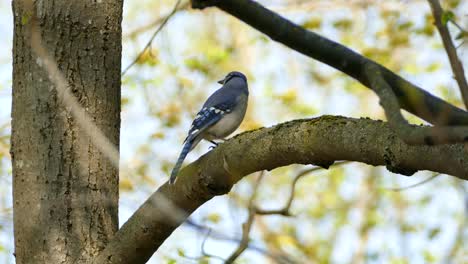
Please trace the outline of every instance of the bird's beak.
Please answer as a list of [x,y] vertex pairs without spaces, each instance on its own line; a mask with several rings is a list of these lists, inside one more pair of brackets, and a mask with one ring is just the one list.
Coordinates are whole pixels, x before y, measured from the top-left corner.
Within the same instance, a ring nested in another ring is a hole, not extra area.
[[224,84],[225,78],[223,79],[218,81],[219,84]]

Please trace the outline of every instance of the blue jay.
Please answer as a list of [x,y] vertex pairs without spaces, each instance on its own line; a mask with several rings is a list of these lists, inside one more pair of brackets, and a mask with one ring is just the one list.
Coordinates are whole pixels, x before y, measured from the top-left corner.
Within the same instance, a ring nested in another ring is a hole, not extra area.
[[193,121],[178,159],[171,173],[169,183],[172,184],[174,183],[181,166],[188,153],[203,139],[207,140],[216,145],[218,144],[212,140],[217,139],[223,139],[238,128],[244,117],[247,108],[248,96],[248,86],[246,76],[240,72],[234,71],[228,74],[223,80],[217,82],[224,85],[212,94],[207,100]]

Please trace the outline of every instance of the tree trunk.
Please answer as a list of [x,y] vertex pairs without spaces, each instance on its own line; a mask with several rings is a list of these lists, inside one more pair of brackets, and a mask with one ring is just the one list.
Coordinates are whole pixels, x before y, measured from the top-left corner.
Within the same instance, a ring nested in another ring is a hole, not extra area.
[[[30,15],[25,0],[14,0],[13,5],[14,23],[13,64],[13,90],[11,151],[13,163],[13,186],[15,253],[17,263],[89,263],[91,258],[99,253],[118,229],[118,171],[90,140],[58,95],[41,60],[31,49]],[[120,85],[122,0],[100,0],[65,1],[35,0],[34,5],[43,46],[56,61],[59,68],[68,82],[71,92],[94,122],[114,145],[118,147],[120,122]]]

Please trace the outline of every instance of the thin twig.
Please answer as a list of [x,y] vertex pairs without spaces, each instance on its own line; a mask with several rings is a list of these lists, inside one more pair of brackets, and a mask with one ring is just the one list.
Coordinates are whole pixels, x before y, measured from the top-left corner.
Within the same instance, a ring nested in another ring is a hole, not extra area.
[[462,40],[458,46],[455,48],[457,49],[464,45],[466,41],[466,36],[468,35],[468,31],[459,25],[455,20],[451,19],[449,21],[456,27],[460,30],[460,34],[462,34]]
[[164,19],[156,30],[151,37],[143,49],[133,61],[123,70],[121,75],[124,76],[129,69],[134,65],[135,65],[147,49],[151,46],[153,41],[158,34],[164,27],[173,15],[177,12],[179,4],[180,4],[181,0],[177,0],[177,1],[172,10]]
[[438,0],[428,0],[435,20],[435,24],[437,28],[442,39],[443,44],[449,59],[453,74],[457,82],[462,95],[462,98],[466,108],[468,109],[468,84],[464,72],[463,65],[459,59],[449,31],[446,23],[443,23],[442,19],[444,12]]
[[455,237],[453,241],[452,247],[447,250],[447,255],[443,258],[443,263],[456,263],[455,259],[461,246],[462,252],[462,260],[467,255],[463,256],[464,236],[466,230],[466,226],[468,223],[468,192],[467,188],[463,184],[463,182],[455,181],[456,186],[460,191],[462,202],[462,214],[458,226]]
[[420,182],[406,186],[402,187],[392,188],[383,188],[384,190],[393,191],[397,192],[406,190],[420,186],[431,181],[442,174],[438,173],[436,173],[430,177]]
[[367,174],[361,185],[360,183],[360,188],[358,196],[355,201],[356,205],[352,210],[358,210],[363,217],[358,221],[356,229],[356,233],[358,234],[358,241],[355,242],[355,250],[353,254],[352,259],[348,262],[351,264],[365,263],[366,245],[368,244],[370,228],[368,224],[368,219],[367,217],[371,211],[376,210],[378,202],[379,197],[376,193],[374,186],[377,178],[372,175],[377,169],[374,167],[371,172]]
[[182,256],[185,258],[199,262],[204,258],[213,258],[218,259],[222,261],[226,261],[224,259],[219,256],[213,255],[206,252],[205,248],[205,244],[211,233],[212,229],[207,227],[206,229],[207,229],[206,233],[204,235],[202,243],[200,247],[200,252],[201,250],[202,254],[203,255],[195,257],[187,256]]
[[[190,219],[189,218],[186,222],[187,225],[199,232],[209,232],[210,238],[218,240],[221,240],[235,243],[237,244],[241,242],[241,239],[231,237],[227,235],[222,232],[215,230],[197,223]],[[268,251],[256,245],[251,240],[246,249],[256,252],[265,256],[280,263],[291,263],[287,256],[279,254],[275,254]]]
[[[296,175],[291,185],[290,195],[284,207],[274,210],[263,210],[258,208],[255,204],[255,199],[260,182],[263,176],[263,172],[259,176],[254,186],[253,193],[249,201],[248,208],[249,211],[248,218],[243,225],[243,230],[241,242],[238,247],[224,263],[233,263],[242,253],[247,247],[249,243],[249,234],[254,221],[255,215],[274,215],[272,214],[287,216],[291,216],[290,208],[294,199],[295,193],[295,187],[297,183],[303,176],[307,175],[312,172],[324,169],[321,167],[315,167],[308,169],[304,170]],[[340,165],[345,164],[351,161],[340,161],[342,162],[337,162],[333,165]]]
[[[317,171],[323,169],[322,167],[316,167],[308,169],[302,171],[295,176],[291,185],[289,198],[288,199],[285,205],[281,208],[277,209],[267,210],[256,207],[255,212],[259,215],[275,215],[292,216],[290,210],[293,200],[294,200],[296,183],[298,182],[298,180],[312,172]],[[337,162],[332,166],[342,165],[348,163],[350,163],[350,161],[340,161],[342,162]]]
[[208,239],[211,233],[212,229],[210,228],[209,227],[208,231],[205,236],[201,245],[201,249],[202,255],[206,257],[218,259],[222,261],[226,261],[222,257],[210,254],[206,252],[205,247],[206,242]]
[[254,201],[256,197],[257,191],[264,173],[264,171],[260,172],[255,184],[252,195],[250,198],[248,206],[248,213],[249,211],[248,217],[246,221],[242,226],[242,238],[240,243],[237,248],[228,258],[225,262],[225,264],[229,264],[234,262],[244,251],[248,247],[249,241],[249,237],[250,231],[254,221],[255,215],[255,210]]
[[[156,18],[156,19],[149,23],[143,26],[137,28],[128,33],[123,37],[127,38],[134,38],[138,35],[142,33],[152,29],[154,27],[162,23],[167,17],[167,15],[165,16]],[[188,8],[190,4],[190,1],[187,1],[178,7],[176,11],[179,11],[184,10]]]
[[465,33],[468,31],[465,29],[456,22],[455,20],[451,19],[449,21],[463,33]]

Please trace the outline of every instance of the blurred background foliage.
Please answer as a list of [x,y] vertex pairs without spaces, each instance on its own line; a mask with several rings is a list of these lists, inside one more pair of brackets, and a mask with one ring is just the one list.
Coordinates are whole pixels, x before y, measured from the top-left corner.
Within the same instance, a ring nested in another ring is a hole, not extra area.
[[[122,77],[121,187],[120,218],[121,225],[147,196],[167,180],[191,121],[207,96],[220,86],[215,82],[231,70],[243,71],[248,77],[250,92],[248,113],[238,132],[299,118],[306,118],[328,114],[386,119],[374,93],[345,75],[272,41],[243,23],[217,9],[191,10],[186,0],[182,0],[177,11],[156,37],[148,49],[141,53],[151,36],[174,7],[176,1],[170,0],[125,1],[123,28],[123,69],[136,59],[135,64]],[[468,206],[467,183],[454,178],[421,171],[410,177],[393,174],[380,167],[376,168],[357,163],[347,163],[328,170],[319,170],[303,176],[297,183],[290,211],[293,216],[271,215],[256,215],[250,234],[250,247],[238,258],[238,263],[275,263],[278,259],[270,256],[287,256],[288,260],[301,263],[468,263],[468,232],[466,227]],[[345,45],[382,64],[421,87],[459,107],[462,103],[427,2],[422,0],[404,1],[329,0],[315,1],[288,0],[260,2],[298,24]],[[214,198],[193,214],[191,219],[197,226],[187,224],[180,227],[151,259],[150,263],[220,263],[236,249],[242,235],[242,224],[247,219],[249,203],[255,191],[255,206],[264,209],[280,209],[287,203],[293,179],[307,167],[295,165],[266,172],[255,190],[255,176],[246,177],[226,196]],[[5,263],[13,262],[11,183],[11,166],[9,157],[12,19],[9,5],[2,1],[0,5],[0,24],[1,45],[0,58],[0,257]],[[450,11],[447,18],[468,29],[468,1],[442,1],[443,8]],[[467,62],[467,34],[448,22],[462,61]],[[209,144],[203,143],[187,156],[188,163],[208,151]],[[417,117],[404,113],[415,124],[425,123]],[[429,178],[428,182],[412,188],[402,188]]]

